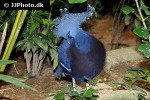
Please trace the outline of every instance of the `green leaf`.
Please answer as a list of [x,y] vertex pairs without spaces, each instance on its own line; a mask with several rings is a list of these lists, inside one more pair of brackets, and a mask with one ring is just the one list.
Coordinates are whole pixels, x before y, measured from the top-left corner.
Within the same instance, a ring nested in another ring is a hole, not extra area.
[[131,80],[132,84],[134,84],[137,80],[138,82],[139,78],[136,78]]
[[58,65],[58,53],[55,57],[55,59],[53,61],[53,68],[55,69]]
[[138,50],[143,53],[146,58],[150,58],[150,43],[149,42],[145,42],[147,43],[141,44],[138,48]]
[[149,73],[149,70],[148,70],[144,68],[138,67],[134,67],[136,68],[128,68],[125,70],[129,72],[134,71],[141,72],[145,74]]
[[147,75],[149,72],[150,71],[144,68],[141,68],[140,72],[139,70],[140,74],[142,74]]
[[140,26],[136,28],[132,31],[135,33],[135,34],[142,38],[147,39],[149,38],[149,31],[143,27]]
[[69,94],[69,96],[76,97],[81,95],[76,91],[70,91]]
[[43,51],[44,50],[46,53],[48,50],[48,44],[44,41],[42,41],[44,45]]
[[51,48],[49,51],[50,52],[51,60],[55,61],[53,63],[54,70],[58,65],[58,55],[57,51]]
[[98,93],[98,91],[94,89],[87,89],[89,90],[85,90],[83,94],[84,97],[92,97],[93,95],[93,93]]
[[136,18],[134,21],[135,27],[137,27],[141,26],[141,21]]
[[135,77],[130,73],[126,73],[128,74],[124,75],[125,78],[133,79]]
[[22,39],[24,40],[21,40],[18,42],[17,43],[15,46],[16,48],[22,46],[26,43],[27,39]]
[[20,80],[11,76],[0,74],[0,80],[13,84],[20,87],[29,89],[34,91],[38,91],[37,90],[29,86],[24,83],[23,83],[20,81],[18,81]]
[[49,20],[47,19],[42,19],[42,23],[45,25],[48,25],[49,24]]
[[150,10],[147,9],[150,8],[146,6],[143,2],[143,0],[140,0],[141,6],[140,8],[144,11],[146,15],[150,15]]
[[31,49],[33,53],[34,53],[39,50],[39,46],[36,45]]
[[47,52],[48,48],[48,47],[47,43],[46,43],[42,41],[41,40],[39,36],[35,36],[33,39],[34,42],[41,48],[46,52]]
[[150,83],[150,75],[148,78],[147,76],[147,81],[149,81]]
[[41,21],[42,17],[40,16],[37,15],[33,16],[33,19],[39,23],[43,24],[42,23],[42,19]]
[[33,14],[33,18],[35,18],[35,16],[39,18],[46,17],[50,16],[49,15],[49,12],[41,10],[34,10],[35,12]]
[[55,36],[53,32],[51,31],[50,31],[46,34],[48,34],[48,39],[53,40],[55,39]]
[[50,0],[50,7],[53,3],[53,0]]
[[92,93],[93,94],[91,91],[87,90],[85,92],[84,90],[83,96],[86,97],[92,97]]
[[45,18],[48,18],[49,13],[45,11],[37,10],[33,13],[32,17],[33,16],[32,18],[36,21],[41,24],[43,24],[43,20],[41,19]]
[[97,97],[91,97],[90,100],[97,100]]
[[25,47],[25,49],[29,50],[28,51],[33,48],[35,44],[33,40],[29,39],[31,40],[28,40],[25,44],[26,49]]
[[48,39],[47,35],[41,33],[37,35],[44,40],[48,40]]
[[38,25],[38,24],[35,20],[32,24],[31,22],[31,26],[29,31],[30,33],[34,32]]
[[131,13],[134,13],[134,9],[133,8],[129,6],[126,6],[121,9],[125,15],[127,15]]
[[138,20],[140,20],[142,22],[141,16],[139,15],[140,14],[136,12],[134,13]]
[[130,23],[131,15],[126,15],[125,18],[125,25],[129,25]]
[[45,25],[49,25],[47,24],[53,25],[54,24],[53,20],[43,19],[42,20],[42,24]]
[[12,60],[0,60],[0,66],[10,64],[16,63],[16,61]]
[[41,34],[45,35],[45,37],[48,33],[48,30],[50,30],[46,28],[42,30]]
[[71,4],[79,3],[83,3],[87,1],[88,0],[69,0],[67,1]]
[[59,92],[61,93],[58,93],[55,95],[53,99],[58,100],[64,100],[64,98],[65,94],[63,92]]
[[39,60],[41,60],[45,58],[46,57],[46,53],[43,51],[44,52],[40,52],[39,56]]

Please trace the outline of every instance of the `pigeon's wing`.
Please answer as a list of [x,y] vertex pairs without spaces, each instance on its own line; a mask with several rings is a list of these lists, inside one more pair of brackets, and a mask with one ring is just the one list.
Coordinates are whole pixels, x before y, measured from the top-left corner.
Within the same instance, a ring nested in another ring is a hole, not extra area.
[[63,40],[63,43],[59,46],[58,53],[58,58],[60,66],[64,68],[66,71],[71,72],[71,60],[68,50],[70,47],[70,42],[66,40]]

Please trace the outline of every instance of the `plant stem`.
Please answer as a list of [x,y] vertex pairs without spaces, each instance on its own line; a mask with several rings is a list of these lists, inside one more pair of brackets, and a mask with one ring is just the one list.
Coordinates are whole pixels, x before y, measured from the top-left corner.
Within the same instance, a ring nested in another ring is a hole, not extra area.
[[[145,21],[147,19],[144,19],[140,8],[139,5],[138,0],[135,0],[137,8],[141,18],[144,28],[147,29],[147,27]],[[149,43],[150,41],[150,35],[149,37]]]
[[32,72],[32,76],[35,76],[36,71],[34,70],[36,70],[35,65],[36,67],[36,52],[34,52],[33,55],[33,59]]
[[30,73],[31,71],[31,64],[30,61],[31,63],[32,54],[30,51],[29,53],[27,49],[24,54],[24,57],[26,61],[27,72]]
[[[29,10],[19,10],[14,24],[9,38],[6,48],[4,54],[2,58],[2,60],[8,60],[10,56],[13,49],[13,48],[18,36],[22,26],[25,18],[28,11]],[[0,66],[0,72],[3,72],[5,69],[6,65],[2,65],[4,66]]]
[[138,0],[135,0],[137,8],[141,18],[144,28],[148,29],[147,28],[146,23],[145,24],[145,19],[143,17],[141,10],[139,6]]
[[1,38],[0,45],[0,54],[1,56],[3,46],[5,39],[7,30],[8,24],[8,22],[6,22],[6,24]]
[[[42,55],[44,51],[41,51],[39,56],[39,60],[38,71],[38,75],[39,75],[41,70],[43,66],[42,65],[46,56],[47,55]],[[40,56],[43,56],[41,60]]]

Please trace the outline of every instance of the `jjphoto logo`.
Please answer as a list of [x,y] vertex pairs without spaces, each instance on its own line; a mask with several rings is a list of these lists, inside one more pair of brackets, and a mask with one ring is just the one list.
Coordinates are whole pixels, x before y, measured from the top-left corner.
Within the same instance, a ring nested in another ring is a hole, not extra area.
[[2,0],[2,2],[0,4],[0,10],[49,10],[50,8],[50,0],[23,0],[25,1],[21,0]]
[[[28,3],[25,4],[21,2],[19,3],[11,3],[11,7],[42,7],[40,8],[44,7],[43,3],[40,2],[36,4]],[[6,4],[6,3],[5,2],[5,4]]]
[[7,8],[9,7],[9,3],[4,3],[4,7]]

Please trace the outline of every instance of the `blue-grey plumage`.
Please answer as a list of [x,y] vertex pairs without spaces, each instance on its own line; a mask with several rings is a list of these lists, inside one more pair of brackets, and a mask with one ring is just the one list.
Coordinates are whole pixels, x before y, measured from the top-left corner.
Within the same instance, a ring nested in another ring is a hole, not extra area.
[[59,17],[55,19],[54,18],[55,26],[54,32],[56,36],[60,37],[67,38],[67,35],[69,31],[70,35],[74,37],[77,33],[77,32],[80,28],[80,25],[84,22],[89,18],[92,16],[94,9],[93,7],[89,6],[87,7],[87,11],[80,13],[69,13],[67,9],[66,8],[63,10],[61,10],[62,14],[62,17]]
[[80,13],[70,13],[65,9],[62,15],[62,17],[55,19],[56,24],[55,27],[54,31],[56,35],[57,36],[62,37],[64,38],[62,43],[59,47],[58,51],[58,55],[59,65],[55,72],[55,74],[57,78],[61,78],[61,77],[63,73],[71,77],[73,82],[73,88],[75,85],[75,80],[77,80],[83,82],[88,82],[83,78],[86,77],[92,79],[95,77],[102,71],[104,64],[106,56],[105,49],[103,45],[100,41],[90,34],[84,31],[80,28],[80,24],[84,22],[87,19],[92,16],[92,15],[94,8],[90,6],[88,6],[87,11]]
[[[77,37],[68,37],[68,39],[64,40],[60,47],[59,48],[58,53],[60,65],[58,69],[55,74],[58,76],[58,72],[64,72],[67,75],[73,78],[82,82],[85,82],[84,76],[90,79],[92,79],[98,75],[101,71],[103,68],[103,67],[105,60],[106,55],[104,47],[102,43],[94,37],[93,36],[89,34],[84,31],[80,30],[76,36]],[[58,70],[62,69],[61,70],[61,71]],[[60,77],[60,73],[59,74]]]

